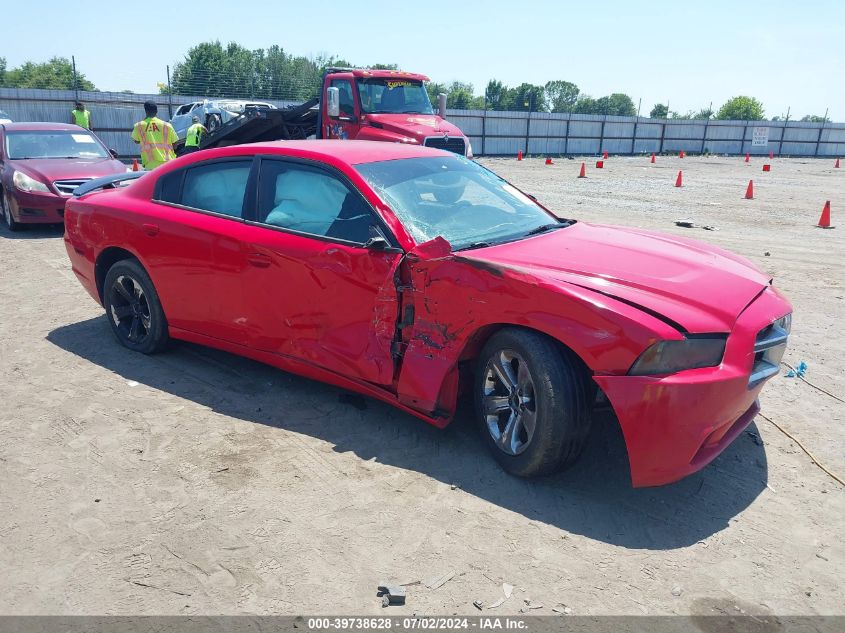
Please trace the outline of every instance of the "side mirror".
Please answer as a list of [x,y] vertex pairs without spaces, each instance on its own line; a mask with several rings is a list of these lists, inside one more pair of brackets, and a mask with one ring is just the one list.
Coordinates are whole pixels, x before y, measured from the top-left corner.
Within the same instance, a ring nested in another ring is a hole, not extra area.
[[119,155],[117,151],[115,149],[111,149],[111,148],[108,150],[110,155],[114,158],[117,159]]
[[375,236],[368,239],[363,245],[363,247],[369,250],[382,251],[391,247],[385,238],[380,236]]
[[441,92],[438,96],[438,113],[441,118],[446,119],[446,111],[447,95]]
[[326,92],[327,110],[328,117],[336,118],[340,116],[339,88],[334,87],[329,87]]

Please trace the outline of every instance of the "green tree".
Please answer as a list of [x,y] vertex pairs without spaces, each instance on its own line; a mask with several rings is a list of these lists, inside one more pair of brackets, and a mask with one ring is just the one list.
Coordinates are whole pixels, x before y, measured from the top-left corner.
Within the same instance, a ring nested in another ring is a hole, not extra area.
[[474,100],[472,84],[455,81],[449,87],[447,93],[447,107],[451,109],[472,109]]
[[507,109],[508,101],[508,89],[501,81],[495,80],[490,80],[485,91],[485,95],[488,109],[500,111]]
[[636,116],[636,109],[632,100],[628,95],[621,93],[614,93],[606,97],[603,97],[596,101],[601,114],[616,116]]
[[572,112],[579,114],[600,114],[604,113],[600,109],[599,104],[597,100],[585,94],[581,94],[573,107]]
[[754,98],[745,96],[737,96],[728,100],[719,110],[715,119],[726,120],[764,120],[765,116],[763,106],[761,102]]
[[580,90],[577,85],[568,81],[554,80],[546,83],[544,87],[546,98],[550,108],[551,112],[571,112],[574,105],[577,101]]
[[823,123],[827,120],[825,116],[813,115],[806,115],[799,120],[805,122],[810,122]]
[[16,68],[5,70],[5,58],[3,62],[3,86],[17,88],[58,89],[96,91],[96,87],[81,73],[77,72],[75,86],[74,82],[73,67],[71,61],[62,57],[53,57],[47,62],[39,63],[27,62]]
[[7,63],[5,57],[0,57],[0,87],[6,86],[5,80],[6,78],[6,69]]
[[547,110],[544,87],[527,83],[522,83],[521,85],[513,89],[513,92],[508,91],[510,102],[508,105],[508,110],[521,111],[531,111],[535,112]]
[[394,63],[395,64],[391,64],[377,63],[368,67],[375,70],[399,70],[398,65]]
[[[174,66],[171,84],[174,94],[186,94],[213,97],[276,99],[300,101],[311,99],[319,94],[321,80],[326,67],[351,67],[348,61],[330,56],[320,56],[313,58],[289,55],[278,44],[265,49],[249,50],[233,41],[224,47],[219,41],[201,43],[189,49],[184,60]],[[160,91],[166,92],[166,87]]]
[[668,118],[668,106],[664,104],[659,103],[654,105],[654,106],[650,112],[649,117],[651,118],[664,119]]

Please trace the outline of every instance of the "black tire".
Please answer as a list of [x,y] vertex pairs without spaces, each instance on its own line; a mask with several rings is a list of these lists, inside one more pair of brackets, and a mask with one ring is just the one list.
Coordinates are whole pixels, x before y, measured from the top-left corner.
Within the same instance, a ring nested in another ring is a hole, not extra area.
[[15,232],[21,229],[21,224],[13,219],[11,212],[11,208],[7,198],[5,192],[0,192],[0,215],[2,215],[5,223],[10,231]]
[[[477,361],[474,383],[474,395],[478,425],[495,458],[506,471],[519,477],[532,477],[551,473],[566,468],[576,460],[585,445],[591,422],[593,391],[588,373],[578,358],[542,334],[516,328],[508,328],[498,332],[486,343]],[[496,370],[508,370],[511,387],[507,387],[501,372]],[[510,433],[505,432],[513,416],[517,416]],[[507,401],[507,408],[498,410]]]
[[209,133],[219,128],[222,124],[222,117],[218,114],[211,114],[206,116],[206,124],[205,126]]
[[154,286],[148,274],[136,259],[127,259],[116,262],[108,271],[103,285],[103,300],[107,318],[115,335],[121,344],[131,350],[146,354],[152,354],[164,349],[168,341],[168,328],[166,319]]

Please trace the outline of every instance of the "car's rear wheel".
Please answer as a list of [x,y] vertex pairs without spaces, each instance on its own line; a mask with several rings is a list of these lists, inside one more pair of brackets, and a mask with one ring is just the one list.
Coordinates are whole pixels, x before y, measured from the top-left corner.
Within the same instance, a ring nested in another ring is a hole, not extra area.
[[18,231],[21,227],[20,223],[14,220],[11,211],[11,206],[4,191],[0,193],[0,211],[2,211],[3,218],[10,231]]
[[508,473],[525,477],[547,474],[571,465],[583,449],[589,430],[591,418],[591,385],[585,369],[576,357],[539,333],[514,328],[500,331],[487,342],[479,357],[475,375],[476,414],[481,431],[496,459]]
[[151,354],[162,350],[168,342],[167,322],[154,286],[148,274],[137,260],[127,259],[116,262],[109,270],[105,278],[103,294],[107,317],[115,335],[126,348],[146,354]]

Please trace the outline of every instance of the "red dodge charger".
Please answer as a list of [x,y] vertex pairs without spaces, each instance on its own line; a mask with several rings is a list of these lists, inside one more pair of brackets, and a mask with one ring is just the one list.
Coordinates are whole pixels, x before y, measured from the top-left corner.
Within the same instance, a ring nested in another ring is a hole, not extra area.
[[117,339],[130,350],[154,354],[175,338],[215,347],[383,400],[440,428],[451,422],[461,390],[472,391],[478,425],[495,458],[513,475],[533,476],[564,468],[577,458],[589,433],[594,402],[608,400],[625,436],[634,486],[667,484],[700,469],[717,456],[754,419],[763,382],[777,373],[790,328],[791,307],[764,272],[743,258],[702,243],[641,230],[598,225],[556,217],[534,199],[469,159],[429,148],[354,141],[305,141],[242,145],[204,151],[177,159],[123,187],[106,179],[81,188],[67,206],[64,238],[74,271],[91,296],[102,305]]

